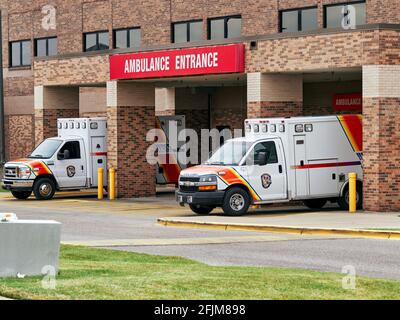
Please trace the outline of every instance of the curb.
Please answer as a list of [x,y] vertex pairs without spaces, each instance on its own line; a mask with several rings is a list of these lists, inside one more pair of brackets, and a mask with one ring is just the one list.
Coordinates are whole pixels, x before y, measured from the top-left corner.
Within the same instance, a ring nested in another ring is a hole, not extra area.
[[333,235],[363,238],[385,239],[390,240],[400,240],[400,232],[390,231],[378,231],[359,229],[346,229],[324,228],[316,228],[294,227],[279,226],[255,224],[224,223],[206,222],[197,222],[160,218],[158,220],[158,224],[168,227],[183,227],[196,228],[215,229],[229,231],[254,231],[261,232],[282,233],[306,235]]

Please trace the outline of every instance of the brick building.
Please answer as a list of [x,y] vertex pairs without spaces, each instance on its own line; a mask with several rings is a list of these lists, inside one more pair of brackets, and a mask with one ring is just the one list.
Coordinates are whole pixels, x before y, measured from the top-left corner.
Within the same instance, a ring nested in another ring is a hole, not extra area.
[[[155,194],[154,169],[145,162],[145,133],[154,126],[154,115],[184,114],[187,119],[187,126],[195,129],[223,127],[242,128],[246,117],[261,117],[335,114],[345,112],[362,112],[364,116],[364,199],[366,210],[400,210],[400,8],[397,0],[382,0],[350,1],[351,7],[346,6],[346,0],[71,0],[0,0],[3,22],[3,54],[7,155],[8,159],[26,156],[41,140],[56,134],[56,119],[62,117],[107,116],[109,132],[109,165],[118,168],[118,191],[120,196],[146,196]],[[231,44],[243,45],[245,69],[241,72],[171,77],[161,76],[144,79],[126,80],[112,79],[110,73],[110,56],[141,52],[156,54],[161,51],[183,50],[194,48],[224,47]],[[334,107],[334,97],[350,95],[362,96],[363,106],[355,110]]]

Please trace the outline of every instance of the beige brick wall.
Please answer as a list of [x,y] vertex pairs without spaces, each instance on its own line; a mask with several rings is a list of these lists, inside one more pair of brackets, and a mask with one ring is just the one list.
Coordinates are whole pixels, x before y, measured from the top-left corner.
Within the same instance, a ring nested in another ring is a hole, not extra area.
[[79,114],[82,116],[89,116],[106,115],[107,109],[107,89],[104,87],[81,87],[79,90]]

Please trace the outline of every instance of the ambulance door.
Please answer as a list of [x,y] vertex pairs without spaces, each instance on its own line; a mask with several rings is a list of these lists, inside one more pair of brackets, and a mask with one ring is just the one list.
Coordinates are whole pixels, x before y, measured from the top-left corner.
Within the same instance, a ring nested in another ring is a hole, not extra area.
[[[287,191],[287,178],[285,161],[283,153],[283,147],[281,141],[277,139],[259,142],[254,147],[247,161],[247,165],[248,181],[250,185],[257,194],[261,201],[269,201],[284,200],[288,198]],[[266,156],[266,163],[264,161]]]
[[103,167],[103,182],[106,187],[107,185],[107,168],[106,137],[92,137],[91,140],[91,160],[90,158],[92,170],[91,175],[91,186],[98,186],[98,169]]
[[56,178],[60,188],[81,188],[86,186],[86,181],[87,173],[85,151],[83,140],[79,139],[80,140],[69,141],[65,142],[59,151],[56,158],[53,172]]
[[295,198],[303,198],[309,196],[309,170],[307,165],[306,142],[306,135],[300,136],[294,136],[294,147],[295,163],[294,167],[295,171],[295,179],[296,191]]

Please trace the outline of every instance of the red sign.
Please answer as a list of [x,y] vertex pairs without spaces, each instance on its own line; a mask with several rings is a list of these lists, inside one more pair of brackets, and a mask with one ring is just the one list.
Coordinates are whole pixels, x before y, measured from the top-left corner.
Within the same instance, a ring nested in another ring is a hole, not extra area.
[[155,78],[195,75],[231,73],[243,73],[245,69],[244,44],[235,44],[231,45],[174,50],[114,55],[110,56],[110,76],[111,80],[124,79],[132,79]]
[[340,111],[355,110],[362,111],[363,106],[362,95],[361,93],[354,93],[352,94],[336,94],[333,99],[333,105],[334,111]]

